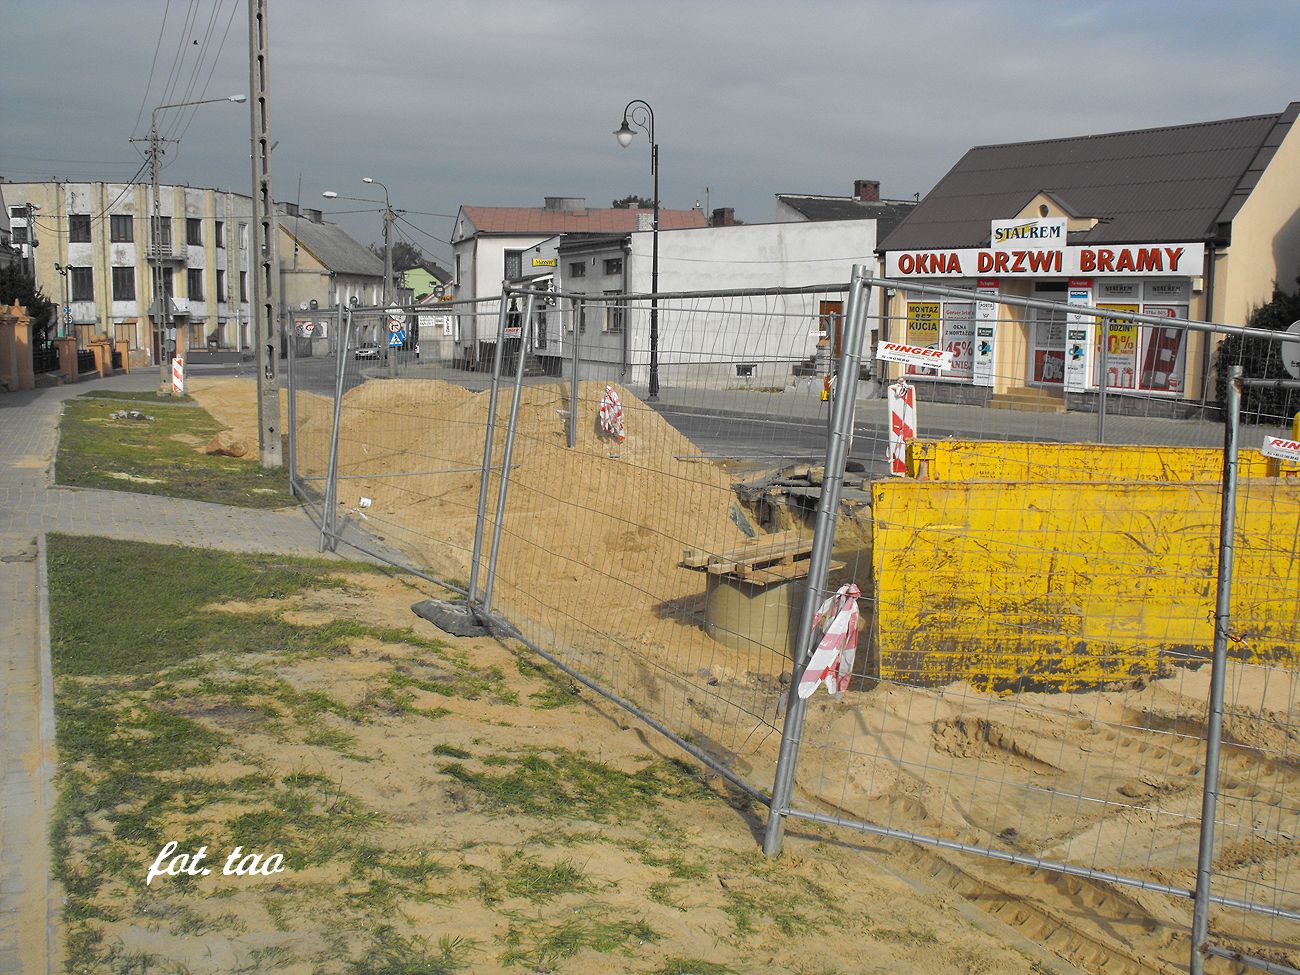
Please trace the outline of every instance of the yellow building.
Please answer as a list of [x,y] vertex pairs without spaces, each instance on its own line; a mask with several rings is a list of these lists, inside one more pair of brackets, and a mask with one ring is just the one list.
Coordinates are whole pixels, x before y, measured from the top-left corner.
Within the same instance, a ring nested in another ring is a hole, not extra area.
[[915,346],[933,346],[953,352],[953,367],[941,375],[911,366],[891,366],[891,374],[925,386],[920,398],[987,405],[1024,396],[1027,389],[1047,405],[1094,410],[1101,382],[1107,385],[1107,410],[1187,415],[1213,396],[1213,340],[1200,333],[1133,322],[1086,326],[1086,340],[1073,333],[1067,360],[1067,321],[1061,313],[925,294],[920,286],[925,283],[1159,316],[1244,324],[1252,308],[1268,301],[1276,284],[1289,292],[1300,269],[1300,101],[1275,114],[1118,133],[971,148],[880,247],[885,278],[919,284],[892,292],[881,322],[881,337]]

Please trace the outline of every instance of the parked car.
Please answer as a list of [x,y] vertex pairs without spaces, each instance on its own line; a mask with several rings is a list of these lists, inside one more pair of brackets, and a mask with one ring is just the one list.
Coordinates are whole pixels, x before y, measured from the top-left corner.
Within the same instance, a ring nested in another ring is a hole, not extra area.
[[380,351],[378,346],[372,343],[365,343],[360,345],[355,349],[354,358],[358,360],[365,359],[378,359],[380,356]]

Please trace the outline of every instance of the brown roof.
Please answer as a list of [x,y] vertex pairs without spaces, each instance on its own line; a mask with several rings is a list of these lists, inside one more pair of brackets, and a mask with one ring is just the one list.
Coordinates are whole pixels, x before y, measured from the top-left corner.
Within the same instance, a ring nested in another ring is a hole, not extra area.
[[1212,240],[1221,237],[1298,115],[1300,102],[1293,102],[1281,113],[1144,130],[971,148],[880,246],[880,251],[987,246],[991,220],[1014,217],[1041,191],[1053,196],[1078,216],[1100,220],[1091,230],[1069,234],[1073,244]]
[[[539,207],[488,207],[467,205],[461,208],[478,233],[517,234],[601,233],[618,234],[634,231],[637,226],[637,213],[651,213],[650,209],[605,208],[570,210],[550,210]],[[660,230],[667,230],[705,227],[706,221],[701,211],[660,209]]]

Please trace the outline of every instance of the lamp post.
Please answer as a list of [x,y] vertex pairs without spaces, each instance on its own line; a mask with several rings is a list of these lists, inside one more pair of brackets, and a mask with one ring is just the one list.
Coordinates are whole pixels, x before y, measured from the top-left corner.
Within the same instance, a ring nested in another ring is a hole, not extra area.
[[630,146],[637,128],[647,133],[650,144],[650,162],[653,181],[653,203],[650,332],[649,340],[650,350],[648,401],[658,400],[659,385],[658,372],[658,264],[660,207],[657,157],[658,149],[654,131],[654,114],[650,105],[643,100],[633,99],[625,107],[621,126],[614,133],[619,144],[625,148]]
[[[362,183],[380,186],[384,194],[383,206],[384,262],[383,304],[386,311],[395,299],[393,288],[392,247],[392,224],[396,215],[391,205],[387,188],[382,182],[370,177],[362,177]],[[385,355],[387,362],[387,372],[390,377],[396,377],[396,351],[385,345]],[[378,200],[341,196],[335,191],[323,191],[322,196],[328,199],[339,199],[359,202],[380,203]],[[386,342],[387,338],[381,335],[380,340]]]
[[159,137],[157,123],[158,114],[163,110],[222,102],[242,103],[246,101],[246,95],[239,94],[216,98],[159,105],[152,112],[149,140],[150,148],[152,195],[152,212],[151,245],[154,258],[154,321],[157,332],[157,343],[160,373],[159,395],[169,395],[171,388],[170,365],[166,338],[171,328],[170,301],[165,294],[162,275],[160,192],[160,145],[163,140]]

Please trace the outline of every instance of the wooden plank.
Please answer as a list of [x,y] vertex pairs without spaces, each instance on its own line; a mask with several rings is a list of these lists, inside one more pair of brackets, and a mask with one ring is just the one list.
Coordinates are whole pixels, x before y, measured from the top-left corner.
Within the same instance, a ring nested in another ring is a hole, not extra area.
[[682,561],[679,564],[684,567],[698,569],[706,567],[712,555],[698,548],[688,548],[683,551]]
[[[751,569],[749,575],[741,580],[750,583],[763,586],[805,578],[808,573],[810,563],[806,560],[766,568],[759,568]],[[844,568],[845,563],[833,560],[830,564],[830,571],[838,571]]]

